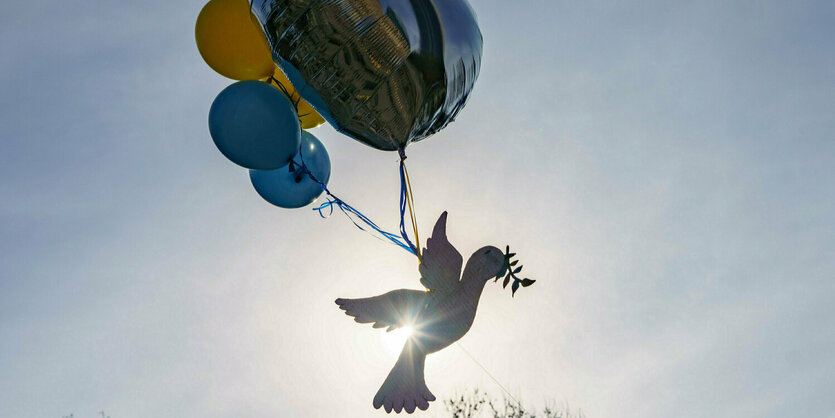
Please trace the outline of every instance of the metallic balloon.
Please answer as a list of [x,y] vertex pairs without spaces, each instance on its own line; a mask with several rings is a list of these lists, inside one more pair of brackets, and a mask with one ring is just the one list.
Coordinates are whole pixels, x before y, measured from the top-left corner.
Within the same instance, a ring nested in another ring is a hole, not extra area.
[[482,38],[474,13],[466,0],[253,0],[251,10],[260,22],[272,51],[274,60],[305,99],[338,130],[372,147],[383,150],[402,150],[409,144],[434,134],[451,122],[466,102],[479,72],[482,50]]

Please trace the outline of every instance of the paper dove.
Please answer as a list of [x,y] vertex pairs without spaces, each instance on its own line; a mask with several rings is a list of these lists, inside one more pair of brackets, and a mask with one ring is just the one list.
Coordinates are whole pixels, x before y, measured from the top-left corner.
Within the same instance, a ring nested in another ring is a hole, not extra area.
[[471,254],[461,278],[462,256],[446,238],[446,224],[447,214],[445,211],[439,218],[426,245],[419,268],[421,276],[420,282],[428,291],[404,289],[395,290],[378,296],[360,299],[337,299],[335,303],[358,323],[373,323],[374,328],[388,327],[388,331],[410,325],[414,331],[406,343],[396,363],[373,399],[373,406],[377,408],[384,407],[387,412],[404,410],[411,414],[416,408],[426,410],[435,397],[429,390],[424,379],[424,367],[427,354],[439,351],[463,337],[472,326],[480,297],[486,283],[504,271],[506,260],[501,250],[492,246],[484,247]]

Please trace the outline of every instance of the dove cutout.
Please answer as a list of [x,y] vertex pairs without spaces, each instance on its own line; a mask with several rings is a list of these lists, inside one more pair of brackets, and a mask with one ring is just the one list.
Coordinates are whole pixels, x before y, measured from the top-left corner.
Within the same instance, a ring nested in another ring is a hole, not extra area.
[[430,402],[436,399],[425,383],[424,370],[426,356],[447,347],[465,335],[472,326],[480,297],[486,283],[503,269],[505,261],[503,252],[494,246],[481,247],[470,256],[461,275],[463,257],[448,240],[446,234],[447,212],[443,212],[437,221],[431,237],[427,241],[419,268],[420,282],[428,291],[404,289],[394,290],[378,296],[359,299],[337,299],[335,303],[358,323],[371,323],[374,328],[385,328],[389,331],[405,326],[411,326],[414,332],[406,342],[397,361],[372,401],[374,408],[382,407],[388,411],[413,413],[415,409],[426,410]]

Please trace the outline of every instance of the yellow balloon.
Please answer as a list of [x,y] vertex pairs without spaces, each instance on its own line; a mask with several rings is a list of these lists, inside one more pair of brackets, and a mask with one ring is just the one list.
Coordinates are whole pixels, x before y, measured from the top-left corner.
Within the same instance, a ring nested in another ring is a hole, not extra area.
[[269,77],[275,68],[269,47],[263,33],[251,13],[248,0],[211,0],[202,9],[197,19],[195,30],[196,43],[201,56],[210,67],[223,76],[238,80],[255,80]]
[[309,103],[303,100],[299,100],[297,111],[300,123],[302,129],[309,129],[314,128],[323,124],[325,120]]
[[[271,74],[261,80],[267,82],[275,86],[281,90],[294,102],[298,99],[299,96],[297,92],[290,82],[279,68],[274,66]],[[270,78],[271,75],[272,81]]]
[[309,129],[314,128],[323,124],[325,120],[310,104],[300,97],[298,93],[280,69],[276,67],[272,75],[272,81],[268,77],[263,81],[270,82],[284,92],[296,106],[299,120],[302,129]]

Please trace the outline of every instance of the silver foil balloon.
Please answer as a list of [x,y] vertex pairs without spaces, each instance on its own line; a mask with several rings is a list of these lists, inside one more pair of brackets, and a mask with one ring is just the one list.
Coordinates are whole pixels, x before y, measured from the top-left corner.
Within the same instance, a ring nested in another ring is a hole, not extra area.
[[425,138],[444,128],[465,105],[479,72],[482,50],[482,38],[474,13],[466,0],[253,0],[251,10],[259,21],[272,50],[273,58],[303,98],[338,130],[368,145],[381,150],[403,150],[408,144]]

